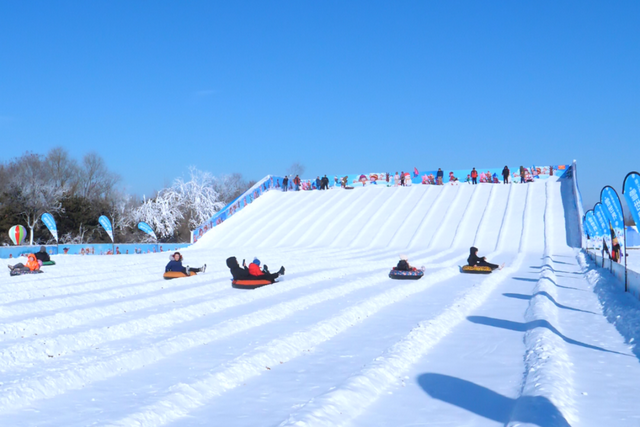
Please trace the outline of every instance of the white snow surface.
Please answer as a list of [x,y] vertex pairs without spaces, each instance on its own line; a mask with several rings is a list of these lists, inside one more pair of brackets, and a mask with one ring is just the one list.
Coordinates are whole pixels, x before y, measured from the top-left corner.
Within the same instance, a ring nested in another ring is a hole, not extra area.
[[[280,193],[271,191],[203,237],[196,245],[181,252],[190,266],[208,265],[206,274],[168,281],[161,278],[169,254],[114,256],[55,256],[56,266],[46,267],[43,274],[0,279],[0,426],[542,426],[640,426],[640,303],[619,290],[608,271],[597,268],[574,243],[577,217],[568,181],[552,179],[527,185],[427,186]],[[283,264],[287,271],[277,284],[253,290],[233,290],[225,260],[231,255],[249,261],[256,256],[274,272]],[[460,274],[472,244],[492,262],[505,263],[505,268],[488,275]],[[425,267],[425,277],[417,281],[393,281],[386,276],[401,252],[409,255],[410,264]]]

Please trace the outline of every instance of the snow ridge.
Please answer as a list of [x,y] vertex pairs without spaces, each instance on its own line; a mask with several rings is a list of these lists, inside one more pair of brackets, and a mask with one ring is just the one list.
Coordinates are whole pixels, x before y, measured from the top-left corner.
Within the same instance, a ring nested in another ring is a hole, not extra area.
[[[540,277],[533,291],[525,316],[525,320],[529,326],[524,338],[526,350],[525,357],[525,372],[521,391],[507,427],[543,425],[549,427],[568,427],[578,421],[575,405],[572,363],[569,356],[566,342],[550,329],[555,329],[561,332],[558,307],[552,302],[558,299],[556,284],[558,280],[552,255],[552,236],[556,232],[552,218],[551,210],[555,201],[549,194],[549,186],[545,184],[546,202],[544,214],[544,233],[545,249]],[[556,414],[548,402],[552,403],[560,413]]]

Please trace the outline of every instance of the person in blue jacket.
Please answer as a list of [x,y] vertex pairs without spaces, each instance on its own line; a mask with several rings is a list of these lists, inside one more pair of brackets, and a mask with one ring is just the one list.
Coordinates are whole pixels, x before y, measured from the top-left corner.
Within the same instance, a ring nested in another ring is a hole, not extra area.
[[170,261],[165,268],[165,272],[181,272],[187,275],[190,275],[190,272],[204,272],[206,269],[206,264],[200,268],[190,268],[189,266],[185,267],[182,265],[183,257],[179,252],[175,252],[172,256]]

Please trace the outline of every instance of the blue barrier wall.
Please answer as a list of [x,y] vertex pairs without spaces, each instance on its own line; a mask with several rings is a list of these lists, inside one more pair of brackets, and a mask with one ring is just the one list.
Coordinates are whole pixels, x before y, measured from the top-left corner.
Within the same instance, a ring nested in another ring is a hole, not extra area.
[[[75,244],[43,245],[47,248],[47,252],[52,255],[60,254],[79,255],[109,255],[113,254],[124,255],[165,252],[172,252],[190,246],[190,244],[180,243],[146,244],[138,244]],[[15,258],[26,254],[40,251],[40,246],[33,246],[23,245],[21,246],[6,246],[0,247],[0,258]]]

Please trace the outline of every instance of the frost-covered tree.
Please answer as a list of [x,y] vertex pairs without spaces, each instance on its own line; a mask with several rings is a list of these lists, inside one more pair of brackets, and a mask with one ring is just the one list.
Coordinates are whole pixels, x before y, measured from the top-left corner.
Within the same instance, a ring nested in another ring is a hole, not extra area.
[[50,180],[44,162],[38,154],[28,153],[23,156],[12,163],[10,167],[11,191],[16,195],[16,199],[20,208],[20,215],[26,222],[29,229],[29,237],[30,245],[33,245],[34,235],[34,229],[43,213],[48,212],[53,213],[61,211],[62,207],[61,201],[64,191],[64,189],[57,186]]
[[200,171],[192,167],[190,171],[190,178],[187,182],[181,178],[176,179],[172,186],[159,192],[155,198],[147,200],[131,214],[136,224],[140,221],[147,222],[154,230],[158,236],[165,239],[175,237],[182,233],[187,233],[189,229],[194,228],[210,218],[225,205],[214,187],[216,181],[210,173]]

